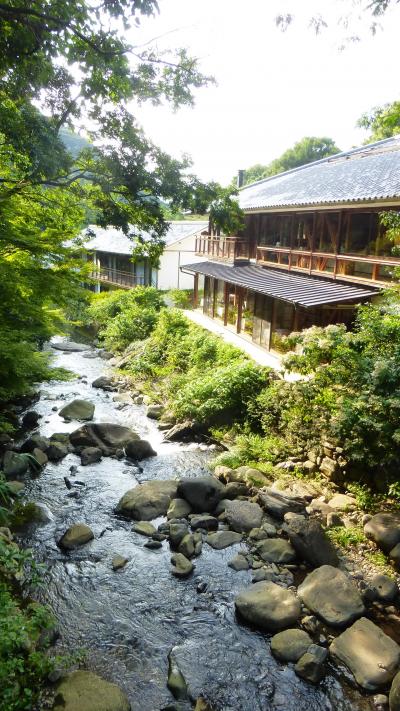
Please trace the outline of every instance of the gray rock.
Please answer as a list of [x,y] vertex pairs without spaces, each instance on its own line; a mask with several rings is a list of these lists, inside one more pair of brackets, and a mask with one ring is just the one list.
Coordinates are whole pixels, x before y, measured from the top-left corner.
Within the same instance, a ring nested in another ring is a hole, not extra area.
[[229,531],[221,531],[207,535],[205,541],[213,548],[219,550],[223,549],[239,542],[242,540],[242,536],[240,533]]
[[115,390],[115,385],[113,379],[110,377],[104,376],[100,376],[92,382],[92,387],[97,389],[101,389],[109,391],[111,391]]
[[157,420],[161,418],[164,409],[162,405],[153,404],[153,405],[148,406],[146,414],[148,418]]
[[157,454],[153,449],[150,443],[145,440],[138,439],[136,440],[132,440],[127,443],[125,450],[127,457],[136,461],[140,461],[149,457],[156,456]]
[[48,459],[51,461],[57,462],[63,459],[69,452],[68,446],[60,442],[56,441],[52,441],[46,452]]
[[154,534],[156,533],[156,528],[150,522],[146,521],[139,521],[133,525],[132,530],[133,531],[141,535],[150,537]]
[[94,404],[89,401],[78,399],[76,399],[69,403],[59,410],[59,415],[67,420],[88,421],[93,419],[95,408]]
[[392,683],[389,696],[389,701],[390,711],[400,711],[400,671],[395,676]]
[[270,514],[274,517],[282,520],[287,512],[293,512],[303,514],[305,510],[305,503],[304,498],[277,491],[270,487],[266,487],[265,490],[259,492],[259,502],[266,512]]
[[381,574],[377,574],[370,580],[370,585],[375,591],[377,599],[382,602],[391,602],[395,599],[399,592],[397,584],[395,580],[386,575]]
[[184,700],[188,699],[188,691],[185,679],[178,665],[174,655],[174,649],[172,649],[168,656],[168,677],[167,686],[176,700]]
[[84,466],[99,462],[102,457],[102,450],[97,447],[88,447],[83,449],[80,455],[81,459],[81,464]]
[[328,502],[328,504],[333,510],[338,511],[347,511],[355,509],[357,507],[357,503],[355,498],[351,496],[344,494],[335,494]]
[[28,472],[29,468],[29,458],[22,454],[17,453],[10,450],[6,450],[3,457],[3,461],[2,468],[6,479],[11,478],[22,476]]
[[340,570],[328,565],[323,565],[309,574],[298,588],[298,595],[307,607],[316,614],[328,624],[334,626],[343,626],[351,622],[364,613],[364,604],[356,588],[347,576]]
[[232,529],[237,532],[248,532],[252,529],[260,526],[263,518],[263,511],[258,504],[247,501],[236,500],[227,504],[225,508],[226,520]]
[[192,506],[193,511],[201,513],[206,512],[212,513],[220,500],[223,498],[224,486],[215,477],[210,476],[182,479],[178,485],[178,495],[186,500]]
[[171,573],[177,577],[186,577],[192,573],[194,566],[192,562],[186,558],[183,554],[179,553],[174,553],[171,557],[172,569]]
[[393,512],[389,513],[380,513],[373,516],[371,518],[364,526],[364,532],[367,538],[371,539],[384,551],[388,553],[400,542],[400,513]]
[[295,666],[295,673],[301,678],[311,683],[316,684],[324,677],[324,663],[328,654],[327,650],[314,644],[309,647],[307,652],[300,658]]
[[34,448],[32,455],[36,460],[40,467],[43,467],[48,462],[48,458],[46,454],[42,450],[38,448]]
[[285,528],[292,544],[299,557],[308,562],[313,566],[330,565],[335,567],[340,563],[335,549],[333,545],[326,535],[321,525],[317,520],[294,517]]
[[50,440],[38,434],[34,434],[26,440],[21,447],[21,452],[32,453],[35,448],[37,448],[45,452],[50,444]]
[[263,581],[275,581],[276,577],[272,570],[269,570],[265,568],[258,568],[260,569],[256,569],[252,577],[252,583],[255,583]]
[[244,496],[248,495],[249,491],[248,486],[243,482],[237,482],[231,481],[226,485],[224,493],[225,499],[234,500],[240,496]]
[[72,550],[88,542],[94,538],[93,532],[87,525],[83,524],[75,524],[69,527],[60,540],[58,545],[62,548],[66,550]]
[[239,571],[248,570],[250,566],[245,556],[241,554],[237,554],[235,557],[228,562],[228,566],[237,572]]
[[332,642],[329,653],[348,667],[361,687],[368,691],[374,691],[380,687],[385,686],[393,679],[400,664],[400,647],[376,625],[366,618],[361,618]]
[[164,439],[167,441],[182,441],[184,442],[193,441],[206,429],[202,426],[192,422],[187,421],[183,423],[179,423],[175,425],[165,432]]
[[121,513],[135,520],[143,520],[148,521],[162,515],[166,515],[168,509],[172,498],[176,497],[177,489],[177,482],[170,480],[153,480],[138,486],[126,492],[117,505],[117,512]]
[[400,567],[400,543],[399,543],[389,552],[389,556],[391,560],[396,567]]
[[22,419],[22,423],[24,427],[29,428],[33,428],[37,427],[38,423],[42,416],[37,412],[35,411],[29,411],[24,414],[24,415]]
[[184,499],[180,498],[173,498],[167,512],[167,519],[181,518],[185,518],[192,513],[192,507]]
[[190,518],[190,525],[192,530],[203,529],[207,531],[216,531],[218,528],[218,519],[213,516],[209,514],[200,514],[194,515]]
[[184,523],[171,523],[169,527],[169,537],[171,548],[176,549],[178,548],[181,541],[187,535],[188,531],[188,525]]
[[329,480],[336,483],[340,483],[342,479],[342,473],[338,462],[334,460],[331,457],[327,456],[322,459],[320,466],[320,470],[323,475]]
[[296,662],[305,654],[312,643],[312,639],[305,631],[297,629],[288,629],[273,636],[271,640],[271,650],[274,656],[281,661],[288,662]]
[[246,621],[263,630],[272,631],[278,631],[289,627],[295,623],[300,616],[301,608],[300,601],[289,591],[282,588],[274,583],[266,581],[256,583],[236,597],[235,602],[236,608],[240,614]]
[[296,557],[296,553],[290,542],[283,539],[273,538],[275,539],[267,539],[256,544],[256,550],[261,559],[266,562],[281,563],[291,563]]
[[112,568],[115,572],[116,571],[125,567],[129,560],[129,559],[120,555],[117,555],[113,557],[112,562]]
[[119,687],[104,680],[91,672],[79,670],[70,674],[61,681],[57,688],[53,709],[55,711],[130,711],[131,707],[127,698]]
[[8,488],[13,496],[18,496],[25,487],[25,483],[15,480],[7,480],[7,484]]
[[139,438],[137,434],[129,428],[113,423],[98,423],[96,424],[87,424],[83,425],[69,435],[69,439],[72,445],[78,449],[88,447],[99,447],[105,456],[115,452],[118,449],[124,448],[133,440],[138,440]]
[[144,547],[148,548],[149,549],[154,549],[154,550],[162,548],[162,542],[158,540],[154,539],[148,539],[144,545]]
[[179,545],[178,549],[179,553],[183,554],[188,560],[195,555],[195,549],[194,538],[192,534],[187,533],[182,539]]
[[262,528],[253,528],[249,533],[249,539],[252,541],[258,541],[265,540],[269,538],[268,532]]

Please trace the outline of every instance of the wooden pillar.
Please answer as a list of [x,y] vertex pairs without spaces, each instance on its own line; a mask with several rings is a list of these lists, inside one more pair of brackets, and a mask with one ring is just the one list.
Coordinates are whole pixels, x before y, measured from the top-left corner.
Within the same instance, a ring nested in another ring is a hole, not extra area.
[[224,317],[223,315],[224,326],[227,326],[228,320],[229,295],[229,285],[226,281],[224,284]]
[[276,299],[272,299],[271,321],[270,335],[268,349],[271,350],[273,334],[275,330],[276,322]]
[[216,300],[218,285],[218,280],[214,278],[213,280],[212,299],[212,317],[214,320],[215,316],[215,310]]
[[193,307],[196,309],[198,306],[198,294],[199,278],[199,274],[195,273],[194,279],[194,283],[193,302]]
[[237,318],[236,329],[237,333],[240,333],[241,329],[242,316],[243,296],[243,290],[240,286],[238,289],[238,300],[237,307],[238,311],[237,314]]

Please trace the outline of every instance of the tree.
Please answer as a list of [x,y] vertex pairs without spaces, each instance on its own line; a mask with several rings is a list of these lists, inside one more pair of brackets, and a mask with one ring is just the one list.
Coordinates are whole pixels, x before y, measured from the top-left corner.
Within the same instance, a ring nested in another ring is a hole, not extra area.
[[332,139],[325,137],[304,137],[291,148],[285,151],[281,156],[270,163],[264,166],[257,164],[249,168],[245,173],[245,184],[283,172],[312,162],[334,154],[340,151]]
[[356,124],[360,127],[371,131],[366,143],[368,143],[384,139],[400,133],[400,101],[396,101],[392,103],[387,103],[379,107],[375,107],[369,112],[364,113],[360,118]]
[[[1,380],[0,400],[5,400],[47,372],[45,358],[35,350],[54,330],[61,308],[78,293],[86,268],[77,256],[83,247],[78,237],[89,210],[100,225],[114,225],[129,233],[131,223],[150,232],[153,238],[142,247],[155,262],[162,247],[162,238],[167,228],[161,200],[186,208],[199,182],[188,171],[189,159],[175,160],[148,141],[129,108],[135,102],[150,101],[155,105],[167,100],[175,107],[193,102],[193,90],[212,81],[200,73],[197,62],[180,49],[168,54],[158,54],[150,44],[141,47],[128,43],[126,30],[133,36],[136,25],[158,10],[156,0],[100,0],[98,4],[83,0],[12,0],[0,3],[0,343]],[[64,143],[67,128],[85,129],[91,144],[74,147],[73,156]]]

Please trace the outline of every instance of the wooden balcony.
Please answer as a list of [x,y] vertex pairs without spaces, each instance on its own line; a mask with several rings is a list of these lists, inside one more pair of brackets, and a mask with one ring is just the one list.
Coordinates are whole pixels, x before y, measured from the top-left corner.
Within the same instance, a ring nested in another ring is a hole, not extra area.
[[395,257],[375,256],[365,256],[353,254],[340,254],[315,252],[287,248],[258,246],[256,261],[260,266],[274,266],[282,269],[346,281],[364,283],[374,282],[378,286],[385,285],[392,280],[391,272],[396,267],[400,268],[400,259]]
[[145,280],[143,276],[137,276],[131,273],[117,270],[110,268],[98,268],[91,273],[91,278],[99,282],[107,283],[111,285],[119,286],[121,288],[132,289],[139,285],[145,285]]
[[226,262],[248,261],[250,257],[248,242],[242,240],[237,237],[226,237],[222,236],[216,237],[212,237],[208,235],[200,235],[196,237],[195,248],[195,252],[197,256],[204,256],[212,260],[218,260]]

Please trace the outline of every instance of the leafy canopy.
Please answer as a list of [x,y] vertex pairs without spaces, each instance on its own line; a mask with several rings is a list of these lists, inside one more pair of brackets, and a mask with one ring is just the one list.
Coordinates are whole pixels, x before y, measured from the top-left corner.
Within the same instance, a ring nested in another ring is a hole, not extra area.
[[360,127],[369,130],[370,134],[366,142],[368,143],[385,139],[400,133],[400,101],[396,101],[392,103],[387,103],[379,107],[375,107],[369,112],[364,113],[360,118],[356,124]]

